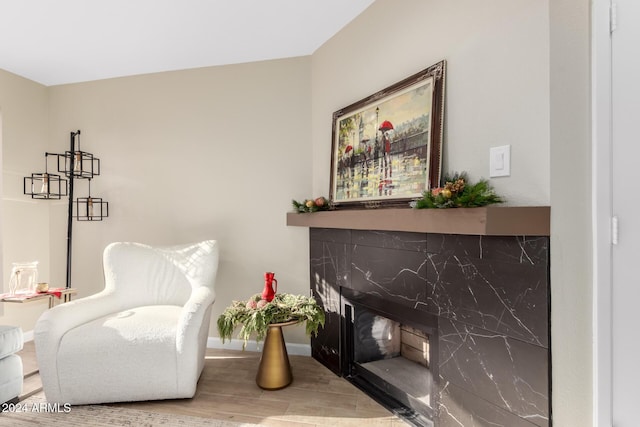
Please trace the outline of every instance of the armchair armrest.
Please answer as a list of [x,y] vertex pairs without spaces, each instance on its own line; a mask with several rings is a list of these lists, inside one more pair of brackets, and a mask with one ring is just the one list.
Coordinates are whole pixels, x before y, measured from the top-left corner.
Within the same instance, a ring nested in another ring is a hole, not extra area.
[[191,296],[183,307],[177,328],[177,346],[179,352],[185,351],[185,345],[189,346],[196,342],[198,330],[207,311],[215,300],[215,291],[205,287],[201,287],[194,290]]
[[188,301],[184,305],[178,322],[176,334],[176,343],[178,358],[179,359],[177,364],[178,374],[179,388],[197,382],[190,380],[195,376],[196,381],[204,366],[204,353],[206,349],[206,342],[209,330],[211,307],[215,300],[215,293],[212,289],[205,287],[200,287],[195,289]]
[[44,312],[37,321],[34,331],[34,337],[41,337],[41,343],[43,339],[50,341],[60,339],[64,333],[73,328],[105,315],[127,308],[126,301],[120,300],[114,291],[103,291],[96,294],[58,305]]

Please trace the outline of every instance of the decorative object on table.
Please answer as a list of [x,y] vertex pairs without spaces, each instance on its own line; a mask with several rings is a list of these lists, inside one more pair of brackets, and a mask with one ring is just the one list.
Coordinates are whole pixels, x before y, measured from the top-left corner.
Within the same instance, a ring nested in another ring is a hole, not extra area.
[[469,183],[466,172],[454,173],[453,175],[444,177],[445,186],[432,189],[431,191],[425,191],[422,198],[415,201],[410,204],[415,208],[419,209],[428,208],[456,208],[460,207],[464,208],[479,207],[499,203],[503,203],[504,200],[497,194],[487,180],[483,179],[474,184]]
[[12,265],[12,269],[9,282],[9,294],[14,295],[17,293],[33,293],[37,282],[38,282],[38,271],[37,269],[38,261],[34,261],[30,262],[14,262]]
[[43,293],[48,292],[49,288],[49,287],[48,283],[44,282],[41,282],[36,285],[36,289],[35,289],[37,293]]
[[440,174],[443,142],[445,61],[441,61],[379,92],[333,113],[330,200],[337,207],[364,207],[405,206],[407,202],[431,189],[431,185],[440,181]]
[[[72,232],[73,217],[80,221],[101,221],[108,216],[108,203],[101,198],[91,197],[91,180],[96,176],[100,175],[100,160],[88,152],[82,151],[80,147],[80,130],[70,133],[70,149],[61,154],[45,152],[45,173],[32,173],[30,177],[24,177],[23,192],[35,199],[56,200],[68,195],[67,242],[67,256],[66,287],[71,288]],[[74,202],[74,183],[76,179],[88,180],[88,197],[79,197]],[[63,179],[60,175],[48,173],[48,160],[49,156],[55,156],[57,160],[57,171],[63,173],[67,179]],[[76,207],[75,214],[73,207],[75,202]]]
[[[274,298],[277,291],[277,281],[274,277],[276,273],[270,272],[264,272],[265,283],[263,291],[261,298],[267,302],[271,302]],[[275,283],[275,289],[273,284]]]
[[242,325],[237,336],[245,342],[243,348],[254,333],[257,341],[263,340],[267,333],[270,324],[283,323],[294,320],[298,322],[305,322],[307,335],[316,335],[319,327],[324,326],[325,316],[324,311],[317,303],[313,297],[283,293],[275,294],[271,302],[266,301],[261,294],[255,294],[246,301],[233,301],[218,318],[217,323],[219,335],[223,341],[231,339],[236,328]]
[[295,211],[299,213],[304,213],[322,211],[331,210],[333,207],[329,200],[323,196],[312,199],[306,199],[301,202],[295,201],[297,200],[292,200],[292,204]]

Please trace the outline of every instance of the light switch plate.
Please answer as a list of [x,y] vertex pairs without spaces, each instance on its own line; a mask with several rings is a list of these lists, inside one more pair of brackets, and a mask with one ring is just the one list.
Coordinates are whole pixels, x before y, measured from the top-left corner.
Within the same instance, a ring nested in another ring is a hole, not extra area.
[[510,176],[510,145],[504,145],[506,146],[490,147],[490,166],[489,177],[495,177]]

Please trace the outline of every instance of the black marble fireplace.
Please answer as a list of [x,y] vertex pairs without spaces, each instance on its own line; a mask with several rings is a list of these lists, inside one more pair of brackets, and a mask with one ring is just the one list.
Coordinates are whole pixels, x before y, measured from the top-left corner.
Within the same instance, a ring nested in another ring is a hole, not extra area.
[[310,227],[310,269],[312,291],[326,311],[326,326],[312,342],[312,356],[338,375],[343,376],[412,424],[426,426],[484,426],[527,427],[551,425],[550,385],[549,292],[549,236],[468,235],[327,228]]

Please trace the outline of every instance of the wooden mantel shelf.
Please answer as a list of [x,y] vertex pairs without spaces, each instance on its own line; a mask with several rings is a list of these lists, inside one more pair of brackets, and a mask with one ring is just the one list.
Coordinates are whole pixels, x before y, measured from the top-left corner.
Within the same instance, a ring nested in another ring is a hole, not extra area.
[[326,228],[415,232],[469,235],[550,236],[550,206],[498,207],[491,207],[439,209],[385,208],[375,209],[325,211],[310,213],[287,212],[287,225],[315,228]]

